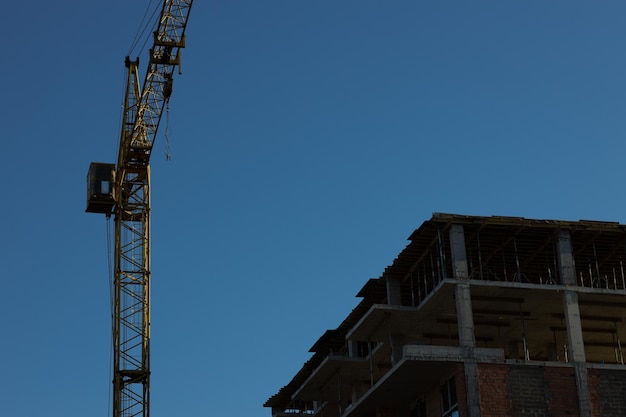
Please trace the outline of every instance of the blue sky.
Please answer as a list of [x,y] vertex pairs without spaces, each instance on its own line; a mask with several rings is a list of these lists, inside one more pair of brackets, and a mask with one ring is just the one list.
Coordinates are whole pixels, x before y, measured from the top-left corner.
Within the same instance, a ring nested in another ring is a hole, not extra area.
[[[405,245],[408,235],[434,212],[575,220],[590,219],[626,222],[626,198],[623,194],[626,125],[626,33],[623,22],[626,3],[615,1],[376,1],[217,0],[194,2],[180,76],[175,80],[170,117],[172,161],[165,162],[165,137],[158,137],[152,159],[153,186],[152,405],[152,417],[183,414],[270,416],[261,405],[293,376],[310,356],[308,350],[326,328],[335,328],[359,301],[353,297],[369,277],[378,277]],[[85,213],[85,177],[90,161],[116,161],[125,59],[146,7],[147,1],[65,2],[11,2],[5,6],[5,50],[0,71],[3,86],[0,104],[0,186],[3,191],[0,272],[0,400],[3,414],[30,417],[44,414],[105,417],[110,415],[111,345],[105,216]]]

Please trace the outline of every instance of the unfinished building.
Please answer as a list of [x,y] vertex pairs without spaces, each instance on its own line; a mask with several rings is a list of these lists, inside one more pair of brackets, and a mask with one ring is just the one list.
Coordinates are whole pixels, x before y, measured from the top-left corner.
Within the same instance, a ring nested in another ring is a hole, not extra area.
[[539,416],[626,416],[626,370],[620,337],[626,335],[626,225],[611,222],[535,220],[522,218],[466,216],[436,213],[409,236],[410,242],[378,279],[369,279],[357,295],[363,299],[336,329],[326,331],[311,348],[312,356],[288,384],[265,402],[274,417],[306,415],[330,417]]

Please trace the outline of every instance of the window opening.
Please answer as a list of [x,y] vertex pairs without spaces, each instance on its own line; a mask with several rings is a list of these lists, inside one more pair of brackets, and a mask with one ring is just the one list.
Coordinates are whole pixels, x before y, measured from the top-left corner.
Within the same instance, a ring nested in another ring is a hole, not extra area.
[[441,387],[442,407],[442,417],[459,417],[456,389],[455,380],[454,376],[453,376],[442,383]]

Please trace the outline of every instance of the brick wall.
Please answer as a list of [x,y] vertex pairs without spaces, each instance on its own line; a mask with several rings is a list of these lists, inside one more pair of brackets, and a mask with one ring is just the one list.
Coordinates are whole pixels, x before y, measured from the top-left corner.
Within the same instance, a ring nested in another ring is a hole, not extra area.
[[[480,404],[482,417],[573,417],[579,415],[578,400],[575,371],[572,367],[561,367],[497,364],[479,364],[478,369]],[[593,417],[626,417],[626,370],[602,369],[589,369],[589,383]],[[468,415],[463,365],[459,363],[454,370],[460,416],[464,417]],[[422,394],[426,402],[428,417],[437,417],[441,415],[440,387],[436,385]]]
[[579,416],[578,399],[575,371],[571,368],[546,367],[544,370],[544,377],[546,381],[548,406],[549,415],[553,417]]
[[512,404],[510,399],[508,382],[509,368],[507,365],[481,364],[478,368],[479,390],[481,410],[482,417],[499,417],[512,415]]
[[518,417],[549,417],[547,391],[547,384],[544,378],[544,368],[536,366],[510,366],[510,371],[507,380],[509,385],[513,411],[513,416]]
[[590,393],[593,413],[594,416],[611,417],[622,417],[626,416],[626,370],[600,369],[589,369],[589,376]]
[[500,417],[504,416],[523,417],[565,417],[578,415],[578,406],[576,381],[573,369],[568,367],[548,367],[521,365],[489,364],[480,364],[479,369],[479,385],[482,417]]

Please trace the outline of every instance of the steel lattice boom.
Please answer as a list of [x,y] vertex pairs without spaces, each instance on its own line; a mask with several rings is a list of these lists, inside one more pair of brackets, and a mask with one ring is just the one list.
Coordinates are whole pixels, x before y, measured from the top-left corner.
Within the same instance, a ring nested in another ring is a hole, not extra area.
[[[125,108],[127,128],[133,129],[125,135],[119,154],[118,167],[130,162],[137,162],[141,163],[149,161],[150,155],[164,107],[172,92],[173,74],[176,66],[180,66],[180,49],[185,46],[185,30],[193,0],[164,1],[157,28],[154,34],[154,42],[150,52],[150,57],[140,98],[134,102],[129,102],[130,106]],[[139,90],[132,90],[133,95]]]
[[87,179],[87,211],[115,215],[115,230],[113,328],[114,365],[113,378],[113,417],[149,417],[150,371],[150,156],[164,108],[171,94],[174,70],[180,65],[180,49],[185,46],[185,30],[193,0],[164,0],[156,31],[142,89],[139,84],[138,67],[140,61],[126,58],[127,78],[123,117],[117,165],[92,162]]

